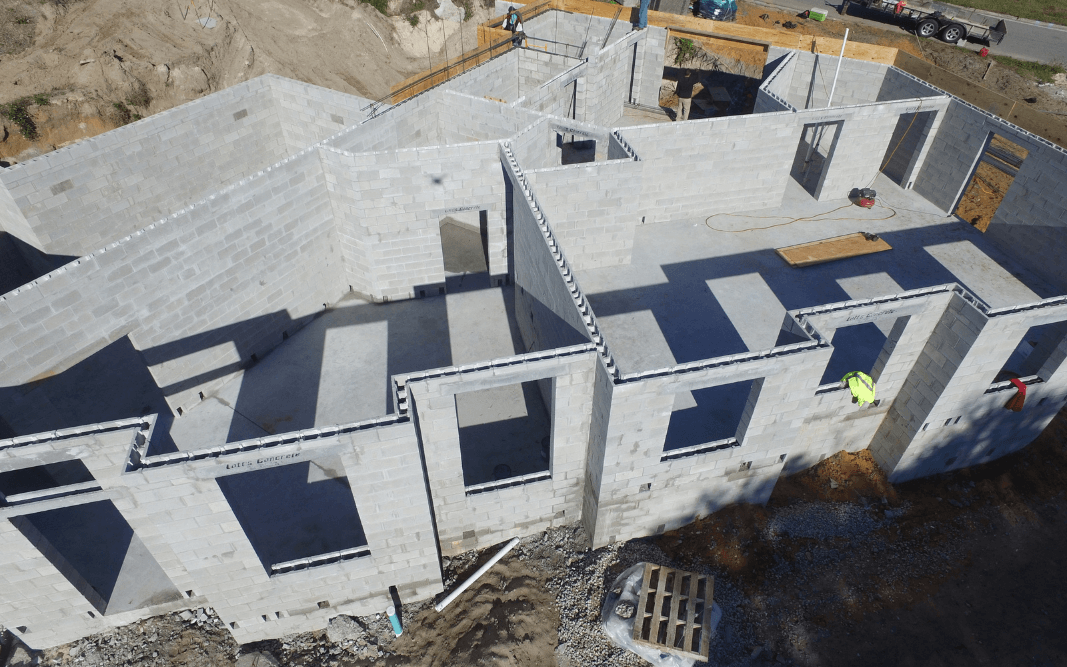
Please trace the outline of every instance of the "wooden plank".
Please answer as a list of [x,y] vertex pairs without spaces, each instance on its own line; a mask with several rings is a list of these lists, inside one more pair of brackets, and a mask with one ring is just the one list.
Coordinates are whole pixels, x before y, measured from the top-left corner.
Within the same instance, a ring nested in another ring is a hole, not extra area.
[[863,232],[842,236],[776,249],[776,253],[792,266],[799,268],[846,258],[865,255],[893,249],[890,245],[880,238],[868,239]]
[[664,643],[668,647],[674,647],[677,635],[678,621],[677,623],[683,573],[680,571],[673,571],[673,584],[671,593],[670,610],[666,619],[668,623],[667,632]]
[[686,593],[687,594],[686,613],[686,627],[683,642],[683,648],[687,651],[692,652],[692,638],[693,632],[698,626],[695,621],[695,613],[697,598],[699,576],[691,575],[689,589]]

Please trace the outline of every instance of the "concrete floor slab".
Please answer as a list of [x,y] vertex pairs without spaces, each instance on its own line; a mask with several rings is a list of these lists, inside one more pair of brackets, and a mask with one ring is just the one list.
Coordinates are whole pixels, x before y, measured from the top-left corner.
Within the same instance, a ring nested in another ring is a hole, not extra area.
[[[631,265],[579,271],[577,277],[594,309],[607,340],[624,374],[764,348],[766,341],[776,339],[782,319],[773,315],[790,310],[957,282],[994,306],[1029,302],[1059,294],[1055,288],[1016,264],[972,226],[945,214],[913,191],[905,191],[881,174],[873,185],[879,193],[879,205],[868,211],[843,200],[818,202],[791,179],[781,206],[745,213],[702,216],[696,211],[691,219],[668,223],[637,226]],[[802,268],[789,267],[773,249],[858,232],[878,233],[894,250]]]
[[[394,410],[389,380],[393,375],[510,356],[524,351],[512,311],[513,287],[475,289],[445,296],[376,304],[357,299],[347,300],[319,317],[177,420],[169,432],[179,450],[194,449],[317,426],[356,422],[392,414]],[[512,397],[520,405],[522,397]]]

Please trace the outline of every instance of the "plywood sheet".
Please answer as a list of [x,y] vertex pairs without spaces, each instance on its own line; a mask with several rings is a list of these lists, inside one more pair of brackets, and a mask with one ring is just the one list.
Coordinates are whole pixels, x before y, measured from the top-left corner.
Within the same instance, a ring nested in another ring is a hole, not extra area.
[[792,266],[797,267],[803,267],[837,260],[880,252],[893,249],[890,245],[879,237],[875,236],[873,240],[868,239],[864,232],[857,233],[776,249],[776,253]]

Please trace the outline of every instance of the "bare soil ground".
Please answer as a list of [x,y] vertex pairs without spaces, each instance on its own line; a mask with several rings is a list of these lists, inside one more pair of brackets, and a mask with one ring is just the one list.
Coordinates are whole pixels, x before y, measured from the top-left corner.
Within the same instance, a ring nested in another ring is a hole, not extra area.
[[[966,189],[956,210],[956,215],[975,226],[980,231],[985,232],[1014,180],[1013,177],[987,163],[979,163],[971,182]],[[992,145],[1024,159],[1027,155],[1027,150],[999,136],[993,136]]]
[[45,93],[52,99],[47,106],[30,104],[28,110],[42,132],[38,140],[28,140],[9,116],[2,119],[0,159],[19,161],[266,73],[273,73],[374,99],[386,95],[393,84],[476,45],[476,25],[490,15],[481,0],[459,2],[469,20],[439,20],[434,13],[439,0],[406,0],[395,2],[397,15],[388,15],[354,0],[0,0],[0,103],[8,103]]

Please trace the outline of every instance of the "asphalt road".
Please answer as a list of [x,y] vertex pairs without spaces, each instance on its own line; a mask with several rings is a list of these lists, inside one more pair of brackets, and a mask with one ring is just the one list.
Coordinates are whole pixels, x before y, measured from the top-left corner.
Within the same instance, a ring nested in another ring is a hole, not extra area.
[[[1067,65],[1067,28],[1039,26],[1028,23],[1011,20],[1007,20],[1007,33],[1001,44],[990,47],[992,53],[1027,60]],[[862,9],[851,6],[849,15],[845,18],[837,14],[841,2],[829,2],[825,0],[760,0],[759,4],[771,5],[787,11],[801,12],[814,7],[824,6],[831,11],[828,18],[839,19],[887,28],[893,28],[892,22],[868,20],[852,15]],[[977,51],[984,43],[972,42],[965,44],[961,41],[960,46],[965,46]],[[666,0],[660,0],[666,5]]]

